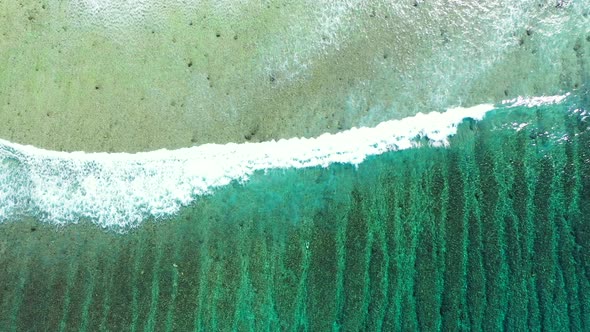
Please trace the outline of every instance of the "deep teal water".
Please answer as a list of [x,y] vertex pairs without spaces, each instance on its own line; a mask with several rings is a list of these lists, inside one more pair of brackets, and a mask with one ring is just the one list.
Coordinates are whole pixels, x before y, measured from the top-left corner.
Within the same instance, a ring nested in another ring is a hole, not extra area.
[[590,144],[588,99],[580,93],[559,104],[510,108],[499,106],[481,121],[465,120],[447,148],[425,147],[373,156],[360,165],[335,164],[327,168],[289,169],[258,172],[245,183],[234,183],[198,200],[170,220],[152,220],[126,234],[105,231],[87,222],[61,227],[43,224],[32,218],[0,224],[0,331],[38,331],[168,331],[289,330],[305,331],[512,330],[579,331],[590,330]]

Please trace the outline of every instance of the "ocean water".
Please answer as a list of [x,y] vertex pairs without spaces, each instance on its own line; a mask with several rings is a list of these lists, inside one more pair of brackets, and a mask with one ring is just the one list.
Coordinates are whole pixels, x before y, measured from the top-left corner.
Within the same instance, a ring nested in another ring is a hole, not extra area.
[[590,79],[590,0],[535,0],[470,2],[451,0],[319,0],[218,0],[211,3],[200,0],[26,0],[0,2],[0,139],[57,151],[118,152],[146,152],[163,148],[174,149],[211,143],[261,142],[298,137],[316,137],[357,127],[375,127],[381,122],[455,107],[494,103],[513,98],[563,94],[584,87]]
[[524,331],[590,331],[590,2],[586,0],[535,0],[472,2],[446,0],[360,1],[140,0],[24,0],[0,2],[0,331]]
[[312,140],[296,139],[260,144],[211,145],[178,151],[160,151],[136,155],[114,154],[58,153],[2,141],[0,148],[1,181],[0,268],[0,330],[37,331],[45,330],[100,331],[216,331],[301,330],[305,331],[486,330],[590,331],[590,106],[587,92],[574,91],[560,96],[519,99],[403,119]]

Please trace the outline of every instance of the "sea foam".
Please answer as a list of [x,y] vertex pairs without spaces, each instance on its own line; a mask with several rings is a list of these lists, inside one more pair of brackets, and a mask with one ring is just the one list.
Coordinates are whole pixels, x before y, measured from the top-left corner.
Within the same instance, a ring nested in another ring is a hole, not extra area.
[[482,119],[486,113],[494,108],[490,103],[467,108],[454,108],[442,113],[435,112],[384,122],[373,128],[355,128],[335,134],[325,134],[315,138],[296,138],[258,143],[228,144],[209,144],[175,150],[161,150],[133,154],[123,153],[95,153],[50,151],[0,140],[0,223],[24,216],[32,216],[42,221],[62,225],[88,220],[103,227],[122,230],[137,226],[148,217],[157,219],[173,215],[182,207],[194,201],[198,196],[212,193],[214,189],[228,184],[233,181],[246,181],[254,171],[276,168],[328,167],[331,163],[348,163],[357,165],[369,156],[416,147],[425,137],[432,146],[445,146],[448,142],[448,137],[456,133],[457,125],[465,118]]

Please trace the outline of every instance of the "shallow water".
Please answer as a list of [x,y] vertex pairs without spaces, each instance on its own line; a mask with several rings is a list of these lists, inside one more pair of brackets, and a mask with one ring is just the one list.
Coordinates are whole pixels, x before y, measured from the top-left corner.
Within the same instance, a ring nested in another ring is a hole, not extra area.
[[[587,0],[466,3],[457,1],[184,1],[0,1],[0,314],[0,331],[322,331],[509,330],[590,331],[590,5]],[[136,154],[108,152],[150,151]]]
[[257,142],[296,137],[313,137],[361,126],[375,126],[383,121],[403,118],[421,112],[441,111],[456,106],[468,107],[523,96],[559,95],[582,87],[590,78],[590,0],[537,0],[470,2],[450,0],[292,1],[219,0],[212,3],[200,0],[153,0],[131,1],[95,0],[27,0],[0,2],[0,112],[0,138],[53,150],[130,152],[180,148],[205,143]]
[[498,105],[480,121],[465,119],[446,147],[425,146],[371,156],[357,165],[342,163],[304,168],[269,169],[252,172],[247,182],[232,182],[196,199],[171,217],[146,222],[122,234],[100,228],[88,220],[60,227],[25,216],[20,220],[0,224],[0,284],[0,325],[13,330],[310,330],[502,330],[539,329],[580,331],[590,329],[590,142],[588,101],[574,94],[559,102],[528,106]]

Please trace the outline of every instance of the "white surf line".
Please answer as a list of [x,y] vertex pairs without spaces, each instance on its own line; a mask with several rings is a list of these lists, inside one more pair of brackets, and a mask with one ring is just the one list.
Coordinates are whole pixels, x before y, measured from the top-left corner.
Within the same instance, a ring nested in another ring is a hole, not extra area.
[[550,104],[560,103],[571,94],[569,92],[563,95],[547,96],[534,97],[530,98],[525,98],[520,96],[516,98],[512,99],[503,100],[501,104],[503,105],[510,104],[508,107],[514,107],[521,106],[532,107]]
[[465,118],[482,119],[486,112],[495,108],[491,103],[467,108],[455,108],[442,113],[435,112],[384,122],[373,128],[355,128],[335,134],[325,134],[315,138],[297,138],[259,143],[227,144],[209,144],[175,150],[160,150],[135,154],[117,153],[56,152],[0,140],[0,223],[22,214],[33,215],[43,221],[58,224],[76,223],[85,218],[103,227],[121,229],[136,226],[149,217],[159,218],[173,215],[200,195],[211,193],[212,189],[226,185],[235,180],[245,182],[254,171],[276,168],[299,168],[319,166],[326,167],[333,163],[347,163],[358,165],[368,156],[381,154],[388,151],[402,150],[417,146],[416,137],[427,137],[432,146],[444,146],[448,144],[448,137],[456,133],[457,125]]

